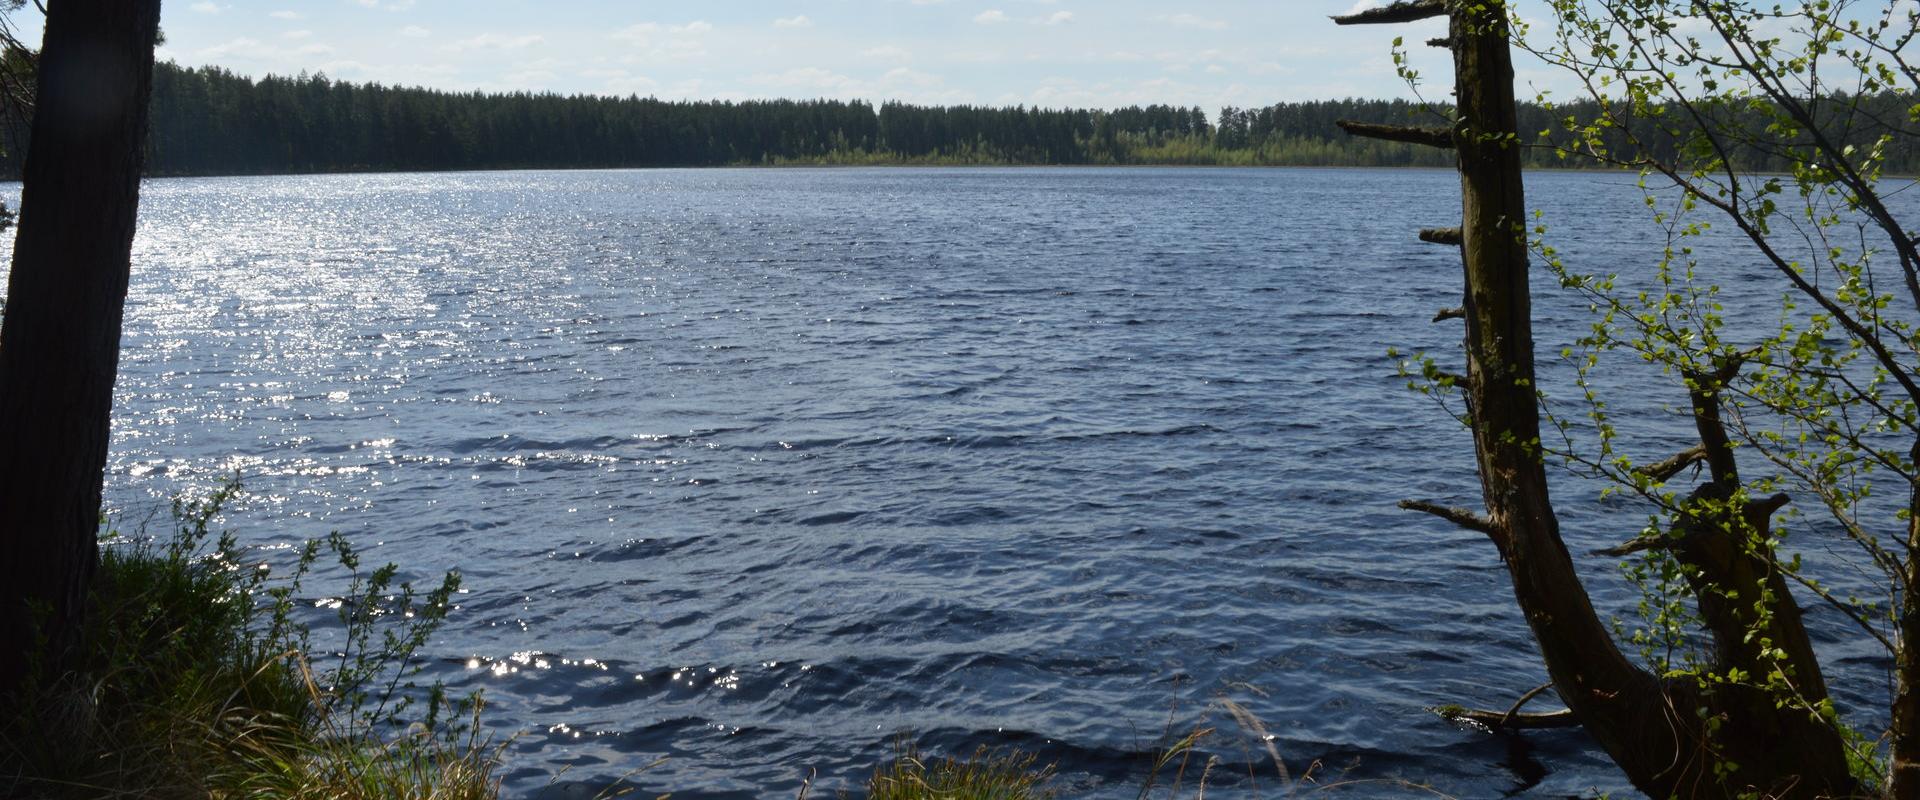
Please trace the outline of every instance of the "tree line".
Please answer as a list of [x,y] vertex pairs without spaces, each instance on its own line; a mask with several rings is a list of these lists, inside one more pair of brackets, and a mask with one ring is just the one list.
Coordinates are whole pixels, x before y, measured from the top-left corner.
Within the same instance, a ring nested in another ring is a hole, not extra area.
[[[1199,107],[1160,105],[1105,110],[1028,107],[932,106],[840,100],[668,101],[649,97],[461,92],[333,80],[321,75],[246,77],[218,67],[190,68],[162,62],[154,70],[147,171],[152,175],[256,174],[353,171],[892,163],[949,164],[1139,164],[1448,165],[1446,160],[1398,143],[1352,142],[1332,124],[1340,118],[1403,122],[1420,111],[1408,101],[1337,100],[1279,104],[1261,109],[1223,109],[1212,119]],[[17,178],[27,149],[27,120],[6,121],[0,175]]]
[[[154,69],[147,173],[156,176],[424,170],[831,164],[946,164],[1400,166],[1451,167],[1451,155],[1402,143],[1349,138],[1335,125],[1339,119],[1392,124],[1445,124],[1453,109],[1409,101],[1349,99],[1278,103],[1260,108],[1225,107],[1211,117],[1199,107],[1156,105],[1108,109],[920,105],[838,100],[670,101],[650,97],[462,92],[332,80],[323,75],[248,77],[214,66],[191,68],[163,62]],[[1522,103],[1519,130],[1529,134],[1566,130],[1566,118],[1595,119],[1603,113],[1590,102],[1558,108]],[[0,177],[18,178],[27,148],[29,120],[0,121]],[[1530,166],[1595,166],[1566,158],[1566,147],[1539,146],[1525,154]],[[1755,169],[1788,170],[1791,160],[1755,147],[1735,160]],[[1659,132],[1664,120],[1651,115],[1628,123],[1645,129],[1612,133],[1642,142],[1672,141]],[[1920,155],[1907,143],[1887,163],[1896,172],[1920,173]],[[1890,97],[1887,113],[1905,117],[1906,107]]]

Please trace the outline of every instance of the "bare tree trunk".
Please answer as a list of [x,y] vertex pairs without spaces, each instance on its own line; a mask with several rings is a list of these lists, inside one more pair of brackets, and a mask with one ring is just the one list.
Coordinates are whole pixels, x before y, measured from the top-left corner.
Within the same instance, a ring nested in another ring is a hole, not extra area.
[[[1915,588],[1920,586],[1920,484],[1910,487],[1908,528],[1898,623],[1895,696],[1891,711],[1891,768],[1888,778],[1888,793],[1897,800],[1920,800],[1920,597],[1916,596]],[[1920,441],[1915,442],[1909,457],[1920,464]]]
[[[1531,324],[1528,230],[1505,3],[1456,0],[1409,0],[1341,19],[1343,23],[1400,22],[1443,15],[1450,18],[1450,36],[1434,43],[1454,50],[1458,119],[1449,142],[1458,153],[1463,193],[1463,221],[1456,235],[1450,228],[1422,234],[1429,241],[1461,244],[1464,268],[1467,371],[1463,384],[1487,515],[1421,503],[1404,504],[1490,535],[1507,565],[1517,603],[1533,633],[1556,691],[1580,722],[1638,788],[1657,798],[1730,797],[1754,793],[1771,797],[1852,797],[1857,791],[1838,732],[1798,706],[1783,707],[1766,690],[1729,684],[1706,691],[1693,679],[1664,680],[1628,660],[1591,604],[1558,529],[1543,461]],[[1761,660],[1749,638],[1755,624],[1750,606],[1762,591],[1774,591],[1769,636],[1788,653],[1789,670],[1804,681],[1803,696],[1822,701],[1826,692],[1798,613],[1779,572],[1728,537],[1740,527],[1701,518],[1673,552],[1704,575],[1696,589],[1720,658],[1740,664]],[[1710,392],[1695,394],[1703,457],[1716,465],[1716,482],[1705,487],[1729,497],[1738,484],[1719,418],[1718,399]],[[1431,136],[1418,129],[1342,125],[1356,135],[1431,145]],[[1735,510],[1761,532],[1781,501],[1770,500]],[[1748,605],[1744,610],[1716,595],[1714,589],[1733,590]]]
[[23,196],[0,342],[0,691],[19,685],[36,651],[59,660],[74,642],[83,617],[88,584],[97,563],[96,536],[142,163],[160,0],[53,0],[48,11],[39,66],[37,104],[23,177]]
[[1459,123],[1456,133],[1463,192],[1462,242],[1466,281],[1467,394],[1487,515],[1497,531],[1518,604],[1532,629],[1558,693],[1594,737],[1629,774],[1656,772],[1674,763],[1683,721],[1667,719],[1682,712],[1668,708],[1659,681],[1624,657],[1589,601],[1559,532],[1539,445],[1539,410],[1535,386],[1525,202],[1504,10],[1495,5],[1488,13],[1454,10],[1450,32],[1456,64]]

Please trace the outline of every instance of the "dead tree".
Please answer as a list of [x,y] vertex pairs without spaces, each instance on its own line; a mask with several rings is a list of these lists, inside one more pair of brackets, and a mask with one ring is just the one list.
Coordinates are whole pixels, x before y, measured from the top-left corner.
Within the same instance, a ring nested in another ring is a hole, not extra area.
[[[1757,686],[1729,683],[1708,687],[1691,678],[1662,678],[1625,656],[1589,600],[1558,527],[1542,456],[1529,291],[1529,252],[1506,4],[1460,0],[1414,0],[1335,19],[1340,24],[1399,23],[1446,16],[1450,35],[1430,43],[1453,50],[1456,73],[1454,124],[1445,129],[1343,124],[1351,134],[1455,149],[1463,192],[1461,225],[1422,232],[1422,240],[1459,247],[1466,277],[1463,308],[1436,319],[1464,318],[1466,370],[1461,382],[1475,443],[1485,513],[1415,502],[1402,504],[1487,535],[1506,564],[1519,606],[1533,633],[1557,695],[1636,786],[1654,797],[1729,797],[1749,793],[1783,797],[1852,797],[1862,790],[1849,771],[1844,740],[1831,724]],[[1736,537],[1763,535],[1785,496],[1742,502],[1734,454],[1720,419],[1718,390],[1740,367],[1731,363],[1718,374],[1688,376],[1701,442],[1685,461],[1706,461],[1713,479],[1698,488],[1671,535],[1633,545],[1665,547],[1697,576],[1694,588],[1719,670],[1782,668],[1804,703],[1823,702],[1828,695],[1799,613],[1776,565]],[[1786,655],[1761,651],[1764,638]],[[1755,603],[1768,603],[1770,614],[1758,614]]]

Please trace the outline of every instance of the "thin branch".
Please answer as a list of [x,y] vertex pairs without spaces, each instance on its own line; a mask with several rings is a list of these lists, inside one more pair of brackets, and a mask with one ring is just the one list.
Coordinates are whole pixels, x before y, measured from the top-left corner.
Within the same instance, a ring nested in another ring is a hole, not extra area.
[[1457,707],[1441,707],[1433,710],[1441,716],[1452,721],[1463,721],[1475,723],[1496,730],[1548,729],[1578,727],[1580,723],[1570,709],[1547,713],[1510,715],[1495,711]]
[[1620,558],[1649,550],[1664,549],[1670,546],[1671,542],[1667,537],[1659,535],[1647,535],[1638,537],[1616,546],[1589,551],[1590,555]]
[[1453,523],[1458,526],[1485,534],[1504,546],[1505,532],[1492,521],[1477,513],[1464,508],[1444,506],[1426,501],[1404,500],[1397,505],[1402,509],[1429,514]]
[[1636,472],[1658,482],[1666,482],[1688,467],[1705,459],[1707,454],[1704,445],[1697,444],[1692,447],[1658,463],[1637,468]]
[[1501,727],[1505,726],[1531,701],[1553,687],[1553,683],[1549,681],[1521,695],[1505,714],[1501,722]]

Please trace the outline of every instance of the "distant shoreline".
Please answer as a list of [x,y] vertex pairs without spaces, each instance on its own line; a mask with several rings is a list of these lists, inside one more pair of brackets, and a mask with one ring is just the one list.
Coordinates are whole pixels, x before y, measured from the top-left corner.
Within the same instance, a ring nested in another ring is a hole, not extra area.
[[[294,177],[366,175],[632,171],[700,170],[705,171],[751,170],[777,171],[794,170],[915,169],[960,171],[994,169],[1149,170],[1191,169],[1202,170],[1300,170],[1453,171],[1454,167],[1431,165],[1302,164],[1056,164],[1034,163],[967,163],[949,164],[900,161],[865,164],[811,163],[704,165],[591,166],[587,167],[515,166],[434,169],[430,168],[236,172],[190,172],[147,174],[142,180],[245,177]],[[1535,167],[1527,172],[1582,173],[1631,173],[1623,169],[1565,167]],[[19,176],[3,176],[0,182],[19,183]]]

